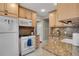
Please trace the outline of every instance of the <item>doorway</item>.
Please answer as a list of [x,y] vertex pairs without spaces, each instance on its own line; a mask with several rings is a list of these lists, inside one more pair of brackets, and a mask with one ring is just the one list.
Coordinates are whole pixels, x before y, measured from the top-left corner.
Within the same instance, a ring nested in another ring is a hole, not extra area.
[[48,36],[49,32],[49,20],[48,19],[44,19],[42,20],[37,22],[37,35],[39,35],[40,39],[40,40],[42,43],[42,47],[46,45],[48,41],[48,38],[49,34]]

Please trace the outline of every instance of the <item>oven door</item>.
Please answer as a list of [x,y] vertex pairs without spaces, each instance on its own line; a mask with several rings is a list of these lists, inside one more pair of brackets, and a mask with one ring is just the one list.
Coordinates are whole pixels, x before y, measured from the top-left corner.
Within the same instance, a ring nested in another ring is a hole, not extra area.
[[25,37],[21,37],[21,55],[24,55],[29,53],[35,50],[35,37],[31,36],[27,36]]
[[21,37],[21,52],[22,52],[28,49],[27,43],[28,39],[28,37]]

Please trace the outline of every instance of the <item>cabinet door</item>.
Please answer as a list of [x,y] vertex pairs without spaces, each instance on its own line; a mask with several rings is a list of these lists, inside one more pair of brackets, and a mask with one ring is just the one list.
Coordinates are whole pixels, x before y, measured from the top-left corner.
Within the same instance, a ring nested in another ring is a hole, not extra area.
[[4,13],[2,12],[0,12],[0,16],[4,16]]
[[32,13],[32,26],[35,27],[36,27],[36,20],[37,14],[33,12]]
[[56,27],[64,27],[64,23],[60,22],[57,18],[58,17],[57,10],[56,12]]
[[28,20],[32,20],[32,12],[31,11],[27,9],[26,12],[26,17]]
[[65,20],[79,16],[76,14],[78,14],[77,9],[77,4],[75,3],[60,3],[62,4],[58,4],[57,7],[58,19],[58,20],[62,21],[60,20]]
[[19,17],[15,15],[16,14],[8,13],[3,14],[6,16],[15,17]]
[[4,3],[0,3],[0,12],[4,12]]
[[19,17],[24,18],[25,18],[25,9],[21,7],[19,7]]
[[60,22],[57,20],[56,21],[56,27],[64,27],[64,23]]
[[14,14],[18,16],[18,4],[12,3],[6,3],[5,6],[5,11],[9,13]]
[[56,21],[56,12],[53,12],[49,14],[49,27],[55,27]]

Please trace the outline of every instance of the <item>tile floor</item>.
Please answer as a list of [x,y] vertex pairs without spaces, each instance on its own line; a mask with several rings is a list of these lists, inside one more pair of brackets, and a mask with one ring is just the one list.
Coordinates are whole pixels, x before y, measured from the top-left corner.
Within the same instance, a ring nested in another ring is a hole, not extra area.
[[49,52],[42,48],[42,46],[40,46],[40,47],[31,53],[26,55],[27,56],[55,56],[55,55]]

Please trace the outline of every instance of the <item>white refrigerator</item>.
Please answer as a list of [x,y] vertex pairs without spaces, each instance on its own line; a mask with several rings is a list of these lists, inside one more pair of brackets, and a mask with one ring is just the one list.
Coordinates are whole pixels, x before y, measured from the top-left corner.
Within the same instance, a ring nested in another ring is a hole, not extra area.
[[18,28],[18,20],[19,19],[5,16],[0,16],[0,56],[18,56],[19,54],[19,44],[18,41],[19,43],[18,35],[19,37]]

